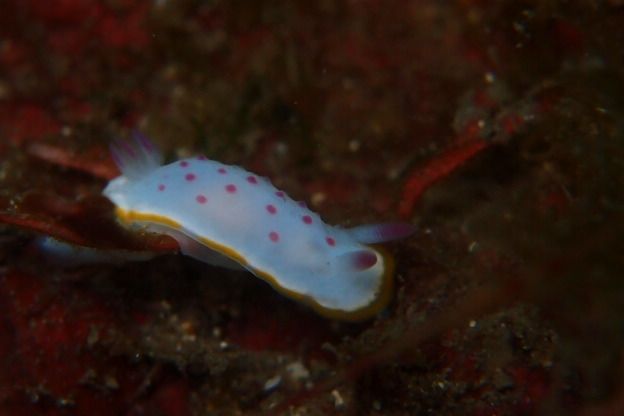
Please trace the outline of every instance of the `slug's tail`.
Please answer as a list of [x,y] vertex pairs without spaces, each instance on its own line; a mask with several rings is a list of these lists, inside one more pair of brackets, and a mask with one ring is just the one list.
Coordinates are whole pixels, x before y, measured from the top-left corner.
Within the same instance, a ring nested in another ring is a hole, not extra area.
[[161,166],[163,158],[160,152],[146,135],[136,130],[132,134],[133,141],[129,142],[119,140],[111,143],[110,148],[111,155],[114,161],[124,176],[130,179],[135,179],[144,175]]
[[365,244],[370,244],[381,243],[408,237],[416,231],[416,227],[411,224],[398,222],[400,223],[387,223],[362,225],[348,229],[349,234],[359,242]]

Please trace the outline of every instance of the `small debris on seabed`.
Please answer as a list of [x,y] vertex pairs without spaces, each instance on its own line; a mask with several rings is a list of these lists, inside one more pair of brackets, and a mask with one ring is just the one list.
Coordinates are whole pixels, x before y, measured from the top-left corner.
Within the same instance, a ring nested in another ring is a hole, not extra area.
[[300,382],[305,381],[309,378],[310,375],[309,370],[305,367],[301,361],[295,361],[287,366],[286,370],[287,370],[288,374],[292,380]]
[[334,404],[335,408],[339,410],[344,408],[345,406],[345,402],[340,393],[337,389],[333,389],[331,393],[334,400]]
[[265,382],[264,385],[263,389],[266,393],[274,391],[281,384],[282,378],[280,375],[275,375],[277,376],[272,377]]
[[311,204],[314,206],[318,206],[322,204],[326,199],[326,194],[322,192],[316,192],[312,194],[311,199]]

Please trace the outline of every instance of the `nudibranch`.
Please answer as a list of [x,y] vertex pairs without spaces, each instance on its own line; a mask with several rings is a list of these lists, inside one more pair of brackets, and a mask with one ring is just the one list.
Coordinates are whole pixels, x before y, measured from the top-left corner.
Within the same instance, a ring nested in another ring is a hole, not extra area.
[[122,174],[108,184],[102,193],[114,203],[117,219],[123,226],[170,235],[178,241],[182,253],[204,262],[224,267],[246,269],[285,295],[308,305],[322,315],[341,320],[357,320],[369,318],[384,308],[390,298],[394,268],[392,257],[375,244],[409,236],[414,230],[413,225],[401,223],[370,224],[347,229],[328,225],[302,202],[295,201],[273,186],[269,180],[238,167],[217,162],[202,156],[192,157],[162,166],[162,155],[144,135],[135,132],[135,144],[119,143],[111,146],[111,153]]

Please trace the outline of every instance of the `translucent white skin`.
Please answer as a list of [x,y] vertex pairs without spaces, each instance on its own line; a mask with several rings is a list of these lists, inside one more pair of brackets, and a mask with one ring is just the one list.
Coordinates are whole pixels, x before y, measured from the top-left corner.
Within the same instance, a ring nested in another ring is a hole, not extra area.
[[46,258],[49,262],[62,267],[76,267],[97,264],[113,264],[118,265],[126,263],[130,261],[147,261],[153,259],[158,254],[149,252],[140,252],[125,250],[105,250],[89,247],[77,245],[62,241],[50,236],[40,236],[35,241],[35,245]]
[[329,313],[353,313],[367,308],[377,300],[386,276],[386,259],[378,250],[361,243],[363,234],[371,234],[370,240],[386,241],[378,235],[377,226],[359,226],[357,233],[325,224],[320,217],[279,191],[267,180],[235,166],[230,166],[202,158],[190,158],[163,166],[149,168],[140,175],[120,176],[109,183],[103,193],[127,216],[120,215],[121,220],[130,218],[131,225],[142,225],[149,229],[170,234],[180,242],[182,252],[204,261],[224,266],[223,261],[215,261],[213,249],[230,257],[289,296],[301,299]]

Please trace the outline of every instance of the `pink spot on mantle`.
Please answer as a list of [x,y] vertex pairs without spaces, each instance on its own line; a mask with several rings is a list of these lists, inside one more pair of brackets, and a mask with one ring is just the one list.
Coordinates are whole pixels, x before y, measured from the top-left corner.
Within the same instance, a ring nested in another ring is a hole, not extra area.
[[303,208],[307,208],[307,206],[305,202],[303,201],[298,201],[298,205]]
[[312,222],[312,217],[308,215],[304,215],[302,218],[302,221],[306,224],[311,224]]
[[166,187],[165,186],[164,184],[159,184],[158,186],[158,190],[160,191],[164,191]]
[[276,196],[281,198],[285,198],[285,193],[281,191],[279,191],[275,192],[275,194]]
[[335,241],[332,237],[326,237],[326,241],[328,245],[333,247],[333,245],[334,247],[336,243]]
[[237,190],[236,186],[232,184],[229,184],[225,186],[226,191],[229,193],[235,193]]
[[202,196],[201,194],[196,196],[196,201],[200,204],[205,204],[207,202],[207,198],[203,195]]
[[269,239],[273,242],[278,242],[279,240],[279,234],[277,232],[273,231],[272,230],[269,234]]
[[247,178],[247,182],[249,182],[251,184],[257,184],[258,182],[256,177],[254,176],[248,176]]
[[192,173],[189,173],[185,175],[185,179],[190,182],[190,181],[194,181],[196,179],[196,175]]
[[182,161],[178,164],[182,167],[188,167],[189,165],[189,163],[188,162],[183,160],[184,161]]
[[365,251],[357,254],[353,259],[353,266],[358,270],[364,270],[368,269],[373,266],[377,263],[377,256],[370,252]]
[[227,172],[228,171],[224,168],[220,168],[216,171],[218,171],[218,173],[222,174],[226,174]]
[[272,215],[277,213],[277,210],[275,206],[270,204],[266,206],[266,210]]

